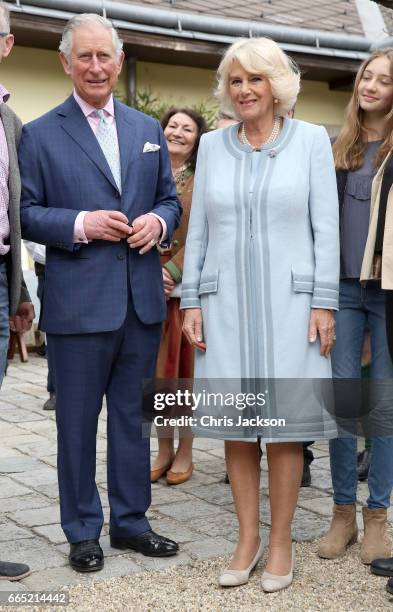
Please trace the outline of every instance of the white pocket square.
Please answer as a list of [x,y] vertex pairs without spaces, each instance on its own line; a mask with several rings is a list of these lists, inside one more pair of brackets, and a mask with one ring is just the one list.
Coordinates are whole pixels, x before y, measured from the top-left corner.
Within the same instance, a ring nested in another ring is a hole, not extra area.
[[146,142],[144,145],[143,149],[143,153],[152,152],[158,151],[160,149],[160,145],[156,144],[153,144],[149,142]]

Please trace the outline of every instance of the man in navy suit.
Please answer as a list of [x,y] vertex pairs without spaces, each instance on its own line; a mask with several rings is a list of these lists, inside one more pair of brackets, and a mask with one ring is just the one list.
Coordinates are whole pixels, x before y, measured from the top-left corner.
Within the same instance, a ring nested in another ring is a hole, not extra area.
[[168,242],[179,221],[181,209],[177,199],[164,137],[157,121],[114,100],[112,94],[123,64],[122,44],[111,23],[99,15],[74,16],[66,25],[60,47],[60,58],[65,71],[73,80],[74,92],[63,104],[24,127],[19,155],[22,182],[21,223],[24,238],[47,245],[47,259],[41,324],[47,335],[49,351],[56,377],[58,442],[58,470],[62,526],[70,545],[70,564],[76,571],[94,571],[103,568],[103,554],[98,542],[103,522],[103,513],[95,481],[97,421],[105,394],[107,401],[107,467],[111,546],[132,549],[151,556],[168,556],[177,553],[178,544],[152,532],[145,513],[151,502],[149,440],[141,435],[142,380],[153,376],[162,320],[166,310],[157,242]]

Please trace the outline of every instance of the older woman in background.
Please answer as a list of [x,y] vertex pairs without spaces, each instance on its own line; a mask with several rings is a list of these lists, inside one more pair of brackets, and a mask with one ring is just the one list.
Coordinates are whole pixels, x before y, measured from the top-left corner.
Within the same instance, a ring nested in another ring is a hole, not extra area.
[[[184,247],[188,226],[193,188],[196,159],[201,135],[207,131],[205,119],[197,112],[189,108],[171,108],[162,118],[161,123],[166,139],[171,160],[172,171],[176,184],[178,196],[183,208],[183,212],[179,228],[175,231],[171,247],[164,250],[160,249],[165,294],[167,298],[167,318],[163,325],[161,341],[155,377],[164,379],[193,378],[194,348],[182,333],[183,314],[179,307],[184,254]],[[186,481],[191,477],[193,469],[192,456],[193,437],[189,428],[181,428],[176,455],[174,451],[174,427],[165,427],[158,434],[159,451],[151,467],[151,481],[155,482],[165,474],[168,484],[176,485]]]
[[[298,70],[274,41],[261,39],[239,40],[228,49],[219,68],[218,95],[222,108],[232,110],[241,123],[204,135],[200,146],[186,249],[181,308],[186,309],[184,329],[191,342],[197,347],[195,377],[199,379],[284,379],[331,378],[329,354],[334,341],[334,311],[338,303],[339,245],[337,189],[330,141],[324,128],[288,118],[286,113],[295,106],[300,80]],[[296,428],[272,434],[269,428],[252,437],[240,436],[225,441],[226,462],[239,524],[239,541],[229,567],[220,577],[221,586],[234,586],[246,583],[250,573],[262,556],[263,548],[259,532],[259,470],[258,435],[267,443],[271,524],[268,561],[262,579],[262,588],[270,593],[287,587],[292,583],[295,552],[291,537],[291,527],[298,496],[303,466],[302,442],[330,437],[336,434],[334,423],[328,429],[319,408],[305,415],[303,407],[291,397],[290,410],[294,418],[301,411],[305,420]]]

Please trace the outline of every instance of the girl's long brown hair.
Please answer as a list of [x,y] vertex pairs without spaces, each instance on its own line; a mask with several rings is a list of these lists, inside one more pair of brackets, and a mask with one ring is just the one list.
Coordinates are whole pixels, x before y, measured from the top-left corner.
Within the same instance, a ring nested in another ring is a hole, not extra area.
[[[386,57],[390,63],[390,75],[393,80],[393,48],[386,48],[374,51],[362,64],[359,69],[356,77],[352,96],[346,110],[346,114],[343,127],[333,146],[333,151],[336,169],[353,170],[357,170],[362,166],[364,159],[364,154],[367,141],[363,124],[364,120],[364,111],[360,108],[358,94],[358,87],[363,74],[370,62],[379,57]],[[393,107],[386,116],[386,132],[385,137],[378,150],[375,161],[375,167],[379,167],[384,159],[393,148]]]

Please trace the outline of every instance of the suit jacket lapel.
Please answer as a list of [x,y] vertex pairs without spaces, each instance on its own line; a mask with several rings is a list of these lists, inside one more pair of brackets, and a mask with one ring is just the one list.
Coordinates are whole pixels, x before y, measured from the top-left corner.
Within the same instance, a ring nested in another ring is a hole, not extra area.
[[136,130],[135,127],[135,122],[130,116],[127,108],[115,100],[114,101],[115,117],[117,130],[120,153],[122,184],[126,184],[127,173],[129,169],[130,163],[138,154],[138,152],[135,141]]
[[60,108],[58,114],[64,117],[62,127],[69,135],[81,148],[114,187],[117,191],[117,186],[105,157],[99,144],[86,118],[72,95]]

